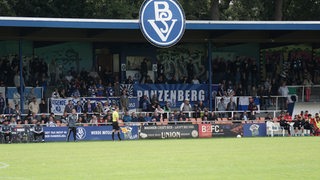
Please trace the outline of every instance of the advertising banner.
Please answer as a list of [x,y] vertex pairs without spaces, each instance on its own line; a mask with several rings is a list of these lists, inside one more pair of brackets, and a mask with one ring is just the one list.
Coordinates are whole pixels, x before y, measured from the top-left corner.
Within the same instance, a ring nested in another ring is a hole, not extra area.
[[203,138],[218,137],[235,137],[240,134],[240,135],[243,133],[242,124],[238,123],[236,124],[200,124],[199,127],[199,138]]
[[180,107],[181,104],[185,99],[189,99],[191,104],[195,104],[194,103],[199,101],[203,101],[205,105],[208,105],[209,98],[208,91],[208,85],[202,84],[136,84],[134,87],[134,94],[136,94],[138,99],[138,101],[145,95],[147,95],[150,100],[155,93],[157,97],[157,98],[161,105],[165,103],[167,101],[171,103],[171,107],[175,108]]
[[264,136],[266,136],[266,124],[264,123],[251,123],[247,124],[244,124],[243,127],[244,134],[242,134],[246,137]]
[[[118,97],[108,97],[110,98],[102,97],[87,97],[83,98],[76,99],[72,98],[67,98],[63,99],[51,98],[51,112],[53,112],[55,114],[59,115],[63,114],[65,107],[68,103],[69,100],[71,100],[75,106],[79,100],[83,106],[89,99],[93,108],[96,106],[97,102],[100,102],[105,103],[107,100],[109,103],[109,105],[114,104],[120,106],[120,102],[119,104],[120,98]],[[134,110],[138,108],[138,104],[137,99],[136,97],[129,97],[129,110]]]
[[238,135],[243,133],[243,128],[241,123],[237,123],[233,124],[212,124],[212,137],[236,137]]
[[[84,126],[86,127],[79,126],[81,127],[77,127],[77,140],[81,141],[96,140],[112,140],[112,126]],[[45,140],[48,141],[66,141],[68,131],[68,127],[44,127],[45,135]],[[122,139],[127,140],[131,140],[138,139],[138,127],[136,126],[126,126],[119,128],[122,130],[121,131],[120,135]],[[71,133],[70,138],[70,140],[73,140],[73,136]],[[116,134],[115,137],[117,139]]]
[[198,124],[199,130],[199,138],[211,138],[212,136],[212,125],[210,124],[200,124],[199,126]]
[[185,125],[175,125],[157,126],[153,125],[147,126],[142,126],[141,129],[140,135],[140,139],[171,139],[190,138],[197,138],[199,133],[198,132],[198,126],[196,125],[187,124]]

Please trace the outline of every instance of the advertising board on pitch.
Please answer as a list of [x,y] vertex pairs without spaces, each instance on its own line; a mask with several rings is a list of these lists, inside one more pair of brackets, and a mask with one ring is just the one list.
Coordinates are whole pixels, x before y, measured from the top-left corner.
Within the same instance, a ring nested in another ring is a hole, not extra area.
[[171,139],[190,138],[197,138],[198,136],[198,127],[199,126],[190,124],[190,125],[184,124],[186,125],[174,125],[158,126],[154,125],[148,126],[142,126],[141,129],[140,135],[140,139]]

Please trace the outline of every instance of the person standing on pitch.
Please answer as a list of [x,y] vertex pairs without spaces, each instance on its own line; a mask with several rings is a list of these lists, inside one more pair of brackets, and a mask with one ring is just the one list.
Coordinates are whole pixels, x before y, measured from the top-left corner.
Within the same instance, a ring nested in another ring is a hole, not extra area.
[[112,114],[112,124],[113,128],[112,135],[112,139],[114,142],[114,133],[117,132],[118,137],[121,142],[120,133],[120,128],[118,123],[119,119],[119,107],[117,106],[116,105],[115,109]]
[[76,141],[76,126],[77,118],[76,109],[72,109],[72,113],[68,116],[67,120],[68,124],[68,128],[67,141],[69,141],[70,135],[72,131],[73,135],[74,141]]

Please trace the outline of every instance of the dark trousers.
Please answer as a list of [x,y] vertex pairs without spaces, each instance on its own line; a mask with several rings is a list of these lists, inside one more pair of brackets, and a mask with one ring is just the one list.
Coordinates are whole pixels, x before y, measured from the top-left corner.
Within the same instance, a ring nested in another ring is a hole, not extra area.
[[34,134],[34,140],[37,140],[39,136],[40,137],[41,137],[43,141],[45,137],[45,133],[43,132],[38,133],[34,132],[33,136]]
[[73,135],[74,141],[76,141],[76,127],[69,127],[68,129],[67,140],[68,142],[71,134],[72,131]]
[[12,133],[10,132],[8,133],[3,133],[3,136],[6,143],[7,141],[7,139],[8,137],[10,142],[12,139]]

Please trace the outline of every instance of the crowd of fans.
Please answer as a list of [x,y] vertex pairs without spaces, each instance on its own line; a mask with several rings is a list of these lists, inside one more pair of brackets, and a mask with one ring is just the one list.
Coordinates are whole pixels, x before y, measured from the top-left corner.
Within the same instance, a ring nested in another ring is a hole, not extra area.
[[[72,97],[76,99],[80,97],[108,97],[119,96],[122,113],[122,119],[125,123],[132,122],[157,123],[170,122],[174,123],[179,122],[187,122],[200,119],[202,121],[216,121],[226,118],[232,120],[256,120],[255,112],[257,109],[252,97],[249,102],[248,111],[240,113],[229,113],[232,111],[236,111],[238,102],[231,101],[233,96],[245,96],[260,97],[260,109],[266,109],[270,106],[274,105],[275,101],[269,97],[280,95],[287,98],[288,90],[286,83],[298,83],[306,85],[312,85],[314,81],[317,81],[315,69],[310,69],[310,65],[298,60],[292,60],[290,64],[285,64],[281,70],[271,70],[276,67],[275,63],[272,68],[270,63],[266,63],[266,77],[264,81],[257,76],[259,69],[255,59],[239,57],[232,61],[225,61],[219,58],[213,60],[213,81],[219,83],[219,88],[216,93],[216,96],[223,97],[212,112],[200,101],[191,105],[188,99],[184,101],[179,109],[174,109],[170,107],[170,103],[160,104],[157,100],[156,94],[151,98],[144,96],[139,100],[141,112],[128,112],[128,92],[124,89],[120,90],[120,83],[132,84],[137,83],[166,83],[170,84],[183,83],[199,84],[208,80],[199,80],[195,73],[191,62],[187,65],[188,73],[177,81],[175,75],[168,80],[164,74],[166,72],[162,64],[158,63],[158,69],[156,79],[152,80],[148,74],[144,72],[145,60],[141,64],[141,77],[138,82],[134,81],[131,76],[121,81],[119,77],[109,72],[97,73],[84,70],[78,73],[73,68],[65,75],[61,73],[52,77],[47,63],[40,58],[31,58],[28,67],[24,67],[23,75],[24,79],[20,80],[19,63],[18,56],[14,55],[0,58],[0,86],[4,87],[11,86],[16,86],[20,94],[20,85],[46,88],[48,85],[55,86],[50,98],[63,98]],[[47,111],[47,106],[46,97],[39,103],[33,98],[29,99],[28,113],[25,117],[21,114],[18,103],[14,105],[7,102],[5,95],[0,93],[0,122],[3,123],[9,121],[11,126],[18,126],[22,124],[35,124],[38,122],[48,127],[65,126],[67,122],[66,119],[67,115],[71,109],[75,108],[79,114],[78,119],[78,123],[102,126],[111,122],[111,116],[112,110],[116,104],[110,103],[108,101],[95,103],[86,102],[85,104],[79,103],[75,105],[69,103],[65,108],[65,113],[60,116],[54,114]],[[307,120],[316,130],[319,125],[319,121],[318,114],[311,118],[300,115],[293,118],[292,121],[297,122],[300,116],[305,122],[297,126],[301,128]],[[281,109],[286,110],[286,98],[280,101]],[[296,66],[300,67],[293,79],[290,75],[295,70]],[[230,98],[230,102],[226,103],[222,102],[226,98]],[[280,116],[276,119],[282,120],[285,116]],[[287,126],[281,121],[280,122],[283,126]]]

